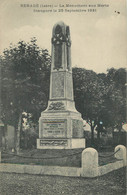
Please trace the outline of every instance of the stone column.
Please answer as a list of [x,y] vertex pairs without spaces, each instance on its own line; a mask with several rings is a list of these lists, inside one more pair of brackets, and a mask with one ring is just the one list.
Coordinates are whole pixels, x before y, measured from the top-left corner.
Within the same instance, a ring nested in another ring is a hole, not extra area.
[[42,112],[39,121],[39,138],[37,141],[37,148],[55,148],[59,149],[84,148],[85,146],[85,140],[83,137],[83,120],[80,113],[76,110],[73,95],[72,67],[71,66],[71,42],[69,26],[65,25],[63,22],[59,22],[53,26],[52,37],[51,41],[52,47],[52,53],[51,57],[52,61],[51,65],[50,84],[50,89],[48,105],[46,110]]

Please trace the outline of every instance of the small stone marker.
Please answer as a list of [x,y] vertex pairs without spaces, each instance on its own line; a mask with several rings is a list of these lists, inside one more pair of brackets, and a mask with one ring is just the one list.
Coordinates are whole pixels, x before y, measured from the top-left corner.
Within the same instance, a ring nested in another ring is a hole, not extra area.
[[88,149],[84,149],[82,153],[82,159],[81,164],[82,162],[82,167],[81,176],[86,177],[94,177],[98,176],[98,152],[93,148],[86,148]]
[[117,152],[115,154],[115,158],[123,160],[124,165],[126,165],[127,161],[127,152],[126,154],[127,150],[126,152],[126,147],[122,145],[119,145],[115,147],[115,151],[113,152]]
[[69,26],[65,25],[63,22],[59,22],[54,25],[52,33],[52,56],[51,54],[52,61],[51,65],[50,88],[50,93],[49,97],[48,106],[46,110],[42,112],[39,121],[39,139],[37,139],[37,148],[42,149],[62,149],[81,148],[85,148],[85,140],[83,137],[83,120],[80,113],[75,109],[75,105],[73,95],[72,67],[71,66],[71,43]]

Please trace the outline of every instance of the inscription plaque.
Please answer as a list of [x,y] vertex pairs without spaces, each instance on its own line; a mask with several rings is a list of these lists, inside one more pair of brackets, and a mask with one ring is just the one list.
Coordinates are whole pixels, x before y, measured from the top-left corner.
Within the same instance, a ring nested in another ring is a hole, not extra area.
[[42,130],[43,137],[47,138],[51,137],[49,138],[55,138],[53,137],[58,138],[62,138],[66,136],[66,120],[45,120],[47,121],[43,121]]

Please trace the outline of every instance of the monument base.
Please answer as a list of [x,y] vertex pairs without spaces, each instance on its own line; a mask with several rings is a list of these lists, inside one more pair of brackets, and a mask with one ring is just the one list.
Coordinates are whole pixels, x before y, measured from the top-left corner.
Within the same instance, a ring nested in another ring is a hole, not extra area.
[[43,112],[42,111],[39,121],[39,139],[37,139],[37,148],[40,149],[66,149],[81,148],[85,148],[85,140],[83,136],[83,119],[81,118],[81,114],[79,113],[75,110],[75,113],[74,111],[66,110],[62,111],[58,110],[47,110]]
[[37,149],[72,149],[81,148],[85,148],[85,139],[83,138],[78,139],[78,138],[76,139],[37,139]]
[[47,109],[41,113],[41,117],[39,119],[39,139],[37,139],[37,148],[40,149],[66,149],[81,148],[85,148],[85,143],[83,125],[83,120],[80,113],[75,109],[74,101],[64,100],[62,101],[50,101],[49,100]]

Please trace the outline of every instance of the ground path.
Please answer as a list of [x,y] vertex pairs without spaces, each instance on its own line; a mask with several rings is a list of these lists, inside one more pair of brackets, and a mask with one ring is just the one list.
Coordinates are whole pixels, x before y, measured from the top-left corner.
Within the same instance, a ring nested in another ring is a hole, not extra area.
[[96,194],[105,195],[125,195],[125,167],[120,169],[112,172],[106,175],[96,178],[92,179],[80,178],[70,177],[50,176],[28,175],[28,174],[0,173],[0,195],[53,195],[58,195],[62,194],[67,195],[98,195]]

